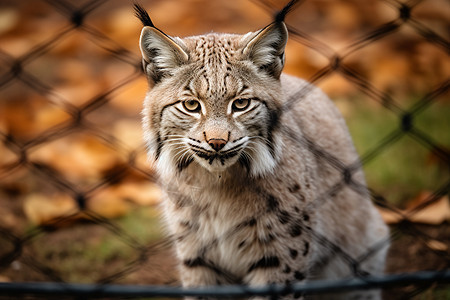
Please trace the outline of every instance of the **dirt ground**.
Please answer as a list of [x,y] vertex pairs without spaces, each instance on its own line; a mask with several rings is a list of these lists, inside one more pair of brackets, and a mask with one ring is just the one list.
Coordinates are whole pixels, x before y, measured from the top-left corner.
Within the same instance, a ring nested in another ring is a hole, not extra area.
[[[449,224],[442,224],[438,226],[411,224],[400,224],[390,228],[395,234],[388,256],[386,270],[387,274],[394,274],[421,271],[425,271],[442,270],[450,268],[450,253],[448,248],[442,252],[438,249],[433,249],[433,244],[429,241],[438,241],[445,245],[450,246],[450,228]],[[384,292],[384,299],[394,300],[395,299],[449,299],[450,296],[449,285],[444,288],[446,292],[439,296],[432,292],[443,287],[434,286],[428,287],[409,286],[397,289],[389,289]],[[414,295],[415,290],[419,294],[414,298],[406,295]]]

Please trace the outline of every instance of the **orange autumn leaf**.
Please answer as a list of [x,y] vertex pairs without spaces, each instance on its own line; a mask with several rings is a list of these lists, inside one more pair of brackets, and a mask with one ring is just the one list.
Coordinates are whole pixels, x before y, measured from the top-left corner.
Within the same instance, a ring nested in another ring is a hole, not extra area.
[[410,222],[434,225],[438,225],[450,220],[450,208],[449,197],[447,196],[442,197],[418,210],[419,206],[426,202],[432,194],[429,192],[424,191],[411,201],[407,208],[398,212],[399,213],[383,208],[378,208],[384,220],[388,224],[395,224],[400,222],[405,219],[409,220]]

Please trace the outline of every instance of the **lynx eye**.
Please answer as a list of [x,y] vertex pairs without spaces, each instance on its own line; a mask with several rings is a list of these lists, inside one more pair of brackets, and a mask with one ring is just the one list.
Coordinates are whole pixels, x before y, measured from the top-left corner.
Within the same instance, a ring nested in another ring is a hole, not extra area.
[[196,100],[187,100],[182,102],[183,106],[187,111],[192,112],[199,112],[201,108],[200,102]]
[[233,111],[242,111],[248,108],[251,102],[251,100],[249,99],[238,99],[233,101],[232,106]]

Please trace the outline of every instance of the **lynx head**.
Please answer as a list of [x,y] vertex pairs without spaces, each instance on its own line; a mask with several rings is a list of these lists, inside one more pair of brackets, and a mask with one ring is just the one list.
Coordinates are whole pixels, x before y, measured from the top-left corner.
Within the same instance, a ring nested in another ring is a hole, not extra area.
[[204,35],[184,38],[170,37],[155,27],[145,11],[140,7],[136,7],[137,13],[144,25],[140,38],[143,66],[151,88],[145,99],[143,114],[143,125],[150,158],[155,161],[158,172],[163,175],[173,176],[177,172],[182,172],[187,168],[202,168],[212,173],[228,172],[232,170],[239,172],[247,172],[251,176],[263,176],[274,169],[280,154],[280,142],[274,133],[277,129],[281,97],[280,77],[284,62],[284,50],[287,40],[287,30],[283,21],[277,21],[256,32],[252,32],[242,35],[213,33]]

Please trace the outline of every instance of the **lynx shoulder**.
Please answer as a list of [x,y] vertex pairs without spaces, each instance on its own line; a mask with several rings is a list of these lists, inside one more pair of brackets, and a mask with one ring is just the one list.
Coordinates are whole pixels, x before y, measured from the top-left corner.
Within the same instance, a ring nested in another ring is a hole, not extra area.
[[[140,39],[143,65],[150,87],[144,102],[143,123],[149,158],[154,164],[164,196],[163,209],[165,221],[175,244],[182,284],[186,286],[229,284],[263,285],[273,283],[285,284],[305,280],[346,278],[361,274],[379,274],[383,272],[386,248],[376,248],[388,235],[388,229],[370,200],[357,154],[343,119],[331,101],[318,89],[300,79],[282,74],[288,32],[283,21],[276,21],[259,31],[241,35],[213,33],[185,38],[170,37],[155,27],[145,11],[138,6],[137,13],[144,25]],[[330,295],[327,299],[349,299],[347,295]],[[363,296],[381,297],[378,291],[368,291]],[[361,260],[370,249],[375,249],[371,255]]]

